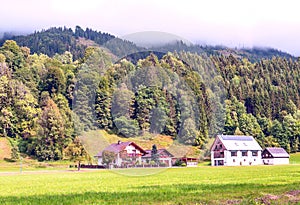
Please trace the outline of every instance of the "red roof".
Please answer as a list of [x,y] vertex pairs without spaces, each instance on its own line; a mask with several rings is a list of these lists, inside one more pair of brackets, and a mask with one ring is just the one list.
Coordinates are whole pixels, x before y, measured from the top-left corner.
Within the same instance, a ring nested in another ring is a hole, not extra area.
[[131,145],[135,147],[136,149],[140,150],[140,152],[145,154],[146,153],[143,149],[133,142],[117,142],[119,143],[114,143],[110,145],[103,150],[99,152],[96,156],[100,157],[102,156],[102,152],[104,151],[108,151],[116,153],[116,154],[124,150],[127,146]]

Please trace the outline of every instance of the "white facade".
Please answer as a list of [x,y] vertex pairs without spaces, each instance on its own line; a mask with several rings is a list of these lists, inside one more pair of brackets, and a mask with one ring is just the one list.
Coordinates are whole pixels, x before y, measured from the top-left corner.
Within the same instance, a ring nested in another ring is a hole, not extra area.
[[289,164],[289,158],[265,158],[267,159],[263,159],[263,163],[267,165],[280,165]]
[[[261,165],[262,163],[261,155],[261,151],[248,151],[250,150],[244,151],[232,151],[224,150],[224,157],[214,157],[214,151],[211,152],[211,165],[214,166],[222,166],[220,165],[228,166],[232,166],[251,165]],[[242,156],[242,153],[247,153],[246,156]],[[234,154],[231,153],[236,153],[236,157]],[[253,152],[255,152],[254,155],[253,157]]]
[[212,146],[211,151],[211,166],[232,166],[257,165],[261,165],[262,163],[261,155],[262,149],[252,136],[236,136],[220,135],[216,137],[215,141]]
[[[130,160],[134,160],[139,162],[140,164],[141,162],[141,158],[142,154],[139,148],[133,143],[127,143],[127,144],[123,149],[123,147],[119,150],[113,150],[115,149],[110,150],[109,148],[105,150],[115,152],[116,156],[115,159],[112,164],[117,166],[121,166],[123,161],[124,162]],[[98,165],[104,165],[103,163],[102,152],[101,154],[99,153],[96,157],[97,157]],[[114,147],[116,147],[121,144],[113,144],[108,147],[116,146]],[[120,143],[122,143],[121,141]]]
[[262,153],[262,159],[264,164],[269,165],[274,165],[289,164],[289,157],[290,157],[288,153],[282,148],[278,147],[268,147],[267,149],[266,147]]

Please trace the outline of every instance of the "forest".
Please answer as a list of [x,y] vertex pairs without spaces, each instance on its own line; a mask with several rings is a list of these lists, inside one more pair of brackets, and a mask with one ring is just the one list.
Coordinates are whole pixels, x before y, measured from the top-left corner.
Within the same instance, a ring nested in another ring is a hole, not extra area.
[[187,46],[181,42],[156,49],[157,52],[141,52],[140,48],[133,44],[106,33],[99,32],[88,29],[84,30],[77,26],[75,30],[64,28],[53,28],[25,36],[5,36],[1,42],[0,57],[0,135],[11,139],[13,143],[13,150],[32,156],[40,161],[53,160],[84,156],[86,152],[79,139],[80,133],[87,130],[103,129],[124,137],[134,137],[149,133],[159,133],[170,136],[182,144],[197,146],[201,149],[209,139],[219,134],[253,135],[262,147],[273,146],[281,146],[289,152],[296,152],[300,150],[300,60],[288,54],[272,49],[262,52],[258,49],[232,50],[225,48],[202,46]]

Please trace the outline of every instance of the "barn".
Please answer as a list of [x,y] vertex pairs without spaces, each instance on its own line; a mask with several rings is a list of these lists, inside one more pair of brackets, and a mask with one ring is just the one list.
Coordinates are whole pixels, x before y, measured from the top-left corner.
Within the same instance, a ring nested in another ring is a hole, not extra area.
[[262,153],[262,160],[264,164],[269,165],[270,165],[289,164],[289,157],[290,157],[288,153],[282,148],[276,147],[268,147],[270,148],[265,148]]

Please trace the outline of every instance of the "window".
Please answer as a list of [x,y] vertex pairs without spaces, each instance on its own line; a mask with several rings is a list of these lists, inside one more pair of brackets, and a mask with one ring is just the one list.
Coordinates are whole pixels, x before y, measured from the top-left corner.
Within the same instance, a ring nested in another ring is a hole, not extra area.
[[252,151],[252,156],[258,156],[258,152],[256,151]]
[[247,151],[242,151],[242,156],[248,156]]
[[237,152],[235,151],[231,151],[231,156],[234,157],[232,156],[237,156]]
[[233,163],[234,162],[237,160],[233,159]]

